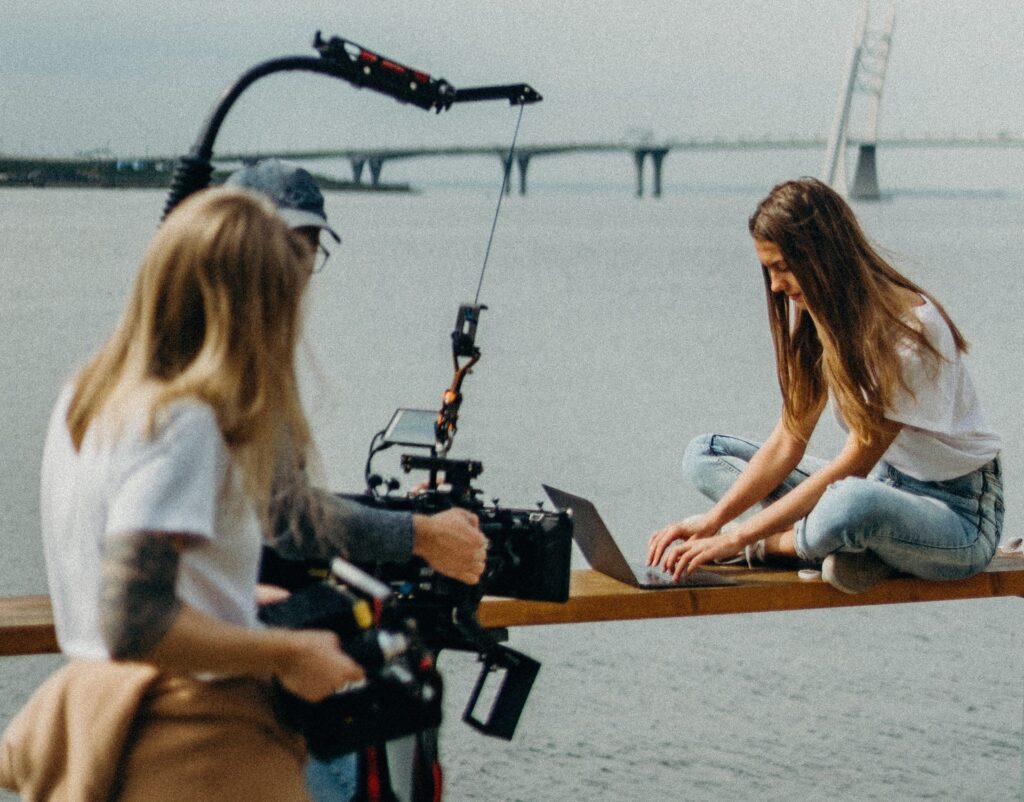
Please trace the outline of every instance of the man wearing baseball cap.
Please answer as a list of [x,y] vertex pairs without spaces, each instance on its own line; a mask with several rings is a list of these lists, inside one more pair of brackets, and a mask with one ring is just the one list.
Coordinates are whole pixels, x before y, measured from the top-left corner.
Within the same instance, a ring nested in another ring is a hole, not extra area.
[[[469,584],[477,584],[485,566],[487,543],[475,515],[457,507],[430,516],[378,509],[348,502],[327,491],[314,488],[320,510],[321,532],[304,531],[309,527],[293,527],[294,520],[279,520],[274,545],[285,556],[299,557],[322,548],[324,542],[358,563],[407,562],[417,555],[439,572]],[[329,254],[319,241],[324,230],[339,244],[342,240],[328,222],[322,193],[312,175],[303,168],[273,158],[243,167],[230,175],[224,183],[264,194],[274,202],[279,214],[290,227],[307,235],[320,253],[320,260],[314,270],[320,270]],[[328,761],[309,759],[306,772],[307,787],[314,802],[347,802],[355,791],[356,765],[354,756],[348,755]]]
[[224,183],[229,186],[236,186],[262,193],[274,202],[280,215],[290,227],[306,234],[318,252],[315,273],[322,269],[330,254],[320,241],[320,232],[325,231],[339,244],[342,239],[328,222],[325,210],[323,194],[312,175],[304,168],[276,159],[267,159],[244,167],[231,174]]
[[313,176],[303,168],[277,159],[267,159],[244,167],[231,174],[224,184],[253,189],[266,195],[273,200],[281,217],[293,228],[313,228],[327,231],[338,244],[342,240],[329,224],[325,213],[323,195]]

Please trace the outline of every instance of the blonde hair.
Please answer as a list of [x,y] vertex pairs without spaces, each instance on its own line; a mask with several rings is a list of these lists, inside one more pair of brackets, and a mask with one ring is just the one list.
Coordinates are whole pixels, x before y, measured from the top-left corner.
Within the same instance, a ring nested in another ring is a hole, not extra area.
[[246,491],[263,517],[270,514],[271,487],[285,448],[299,454],[312,447],[309,429],[300,401],[293,358],[301,326],[301,300],[309,271],[310,245],[287,227],[269,201],[239,188],[217,188],[202,191],[184,200],[160,226],[144,257],[131,294],[116,330],[77,377],[66,421],[75,449],[80,448],[87,430],[100,414],[114,414],[137,391],[150,388],[147,431],[152,435],[159,412],[177,399],[196,398],[211,406]]
[[776,360],[777,375],[784,402],[783,418],[790,432],[806,438],[798,423],[823,404],[830,388],[848,424],[861,440],[868,441],[882,427],[884,416],[899,388],[909,391],[902,370],[899,348],[909,347],[919,352],[936,367],[941,354],[907,314],[902,288],[916,293],[932,301],[949,327],[958,351],[966,351],[969,346],[940,303],[930,294],[894,269],[871,245],[848,204],[828,186],[812,177],[780,183],[762,200],[749,220],[749,230],[754,239],[775,244],[800,287],[806,309],[793,312],[785,294],[771,292],[769,272],[762,266]]

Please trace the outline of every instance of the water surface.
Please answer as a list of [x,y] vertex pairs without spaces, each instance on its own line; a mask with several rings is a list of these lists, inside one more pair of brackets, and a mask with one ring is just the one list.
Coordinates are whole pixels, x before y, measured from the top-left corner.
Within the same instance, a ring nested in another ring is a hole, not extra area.
[[[444,654],[449,709],[442,742],[449,800],[682,799],[1001,800],[1016,798],[1021,786],[1021,601],[1003,600],[535,628],[513,631],[511,645],[542,660],[543,667],[513,743],[485,739],[458,721],[477,666],[468,655]],[[480,301],[488,305],[477,334],[484,358],[465,382],[461,424],[452,456],[482,460],[485,498],[532,506],[546,481],[595,499],[625,550],[639,554],[650,530],[705,506],[678,476],[679,453],[690,436],[715,430],[764,439],[779,410],[759,274],[745,222],[762,189],[694,189],[652,202],[617,192],[540,191],[505,203]],[[358,491],[369,440],[397,406],[435,407],[450,379],[449,335],[459,304],[474,297],[495,193],[466,188],[405,196],[329,195],[327,209],[345,239],[310,295],[303,384],[331,487]],[[5,555],[0,574],[5,595],[46,591],[38,526],[38,468],[45,421],[60,383],[110,330],[164,201],[162,191],[0,190],[0,376],[0,435],[4,456],[0,487]],[[907,273],[938,295],[974,346],[969,362],[992,423],[1004,434],[1008,533],[1020,535],[1021,425],[1022,284],[1024,199],[1015,196],[920,193],[856,207],[867,229]],[[7,720],[59,658],[5,658],[0,671],[0,720]],[[827,457],[839,444],[838,432],[826,423],[811,449]],[[398,474],[398,465],[382,459],[379,469]]]

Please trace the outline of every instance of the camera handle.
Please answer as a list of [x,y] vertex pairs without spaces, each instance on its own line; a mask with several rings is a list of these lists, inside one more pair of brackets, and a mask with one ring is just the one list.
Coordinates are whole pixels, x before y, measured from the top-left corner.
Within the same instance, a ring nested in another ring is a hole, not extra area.
[[[494,633],[484,629],[475,616],[479,597],[474,594],[472,602],[465,601],[456,608],[453,615],[453,622],[462,635],[477,649],[481,669],[462,716],[463,721],[484,735],[511,741],[541,665],[538,661],[525,654],[499,643]],[[489,680],[500,673],[497,687],[492,687],[493,693],[489,693],[490,705],[485,718],[481,718],[477,709]],[[498,630],[507,635],[507,630]]]
[[443,472],[445,483],[451,487],[449,495],[455,505],[475,506],[477,503],[476,496],[481,492],[471,486],[471,481],[482,473],[483,467],[479,461],[471,460],[453,460],[441,457],[404,454],[401,458],[401,467],[407,473],[415,469],[429,470],[429,489],[437,490],[437,475]]
[[[512,738],[541,664],[529,656],[501,644],[495,644],[491,650],[480,656],[482,668],[463,714],[463,721],[483,734],[508,740]],[[485,721],[478,718],[475,709],[488,679],[497,671],[504,672]]]

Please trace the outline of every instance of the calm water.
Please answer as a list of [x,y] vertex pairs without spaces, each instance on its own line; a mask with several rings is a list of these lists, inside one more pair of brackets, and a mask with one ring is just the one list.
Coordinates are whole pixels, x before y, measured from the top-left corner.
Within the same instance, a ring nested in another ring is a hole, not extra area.
[[[514,630],[511,644],[543,661],[543,668],[513,743],[484,739],[458,720],[477,667],[466,655],[444,655],[450,711],[442,736],[449,800],[858,799],[1009,800],[1021,795],[1023,606],[1018,599]],[[744,191],[695,191],[640,203],[624,191],[575,194],[548,190],[505,204],[480,301],[489,305],[477,335],[484,357],[465,383],[463,413],[453,455],[484,461],[484,494],[518,506],[540,500],[542,480],[594,498],[626,550],[639,554],[649,531],[704,506],[680,481],[677,466],[682,445],[696,433],[715,430],[764,438],[779,410],[759,275],[745,232],[746,217],[765,187]],[[450,378],[449,335],[459,303],[473,299],[495,194],[466,188],[401,197],[330,195],[327,205],[346,243],[312,287],[305,360],[306,392],[331,487],[359,490],[368,440],[398,405],[435,407]],[[38,534],[37,477],[44,425],[58,384],[113,326],[137,260],[159,217],[163,192],[0,191],[0,401],[2,531],[5,547],[0,579],[5,594],[43,592],[45,584]],[[857,207],[866,228],[910,275],[938,294],[975,347],[970,362],[990,417],[1005,437],[1008,534],[1021,535],[1024,438],[1020,422],[1024,239],[1024,196],[916,195]],[[0,671],[0,721],[7,721],[58,658],[5,658]],[[811,445],[827,457],[840,441],[828,426]]]

